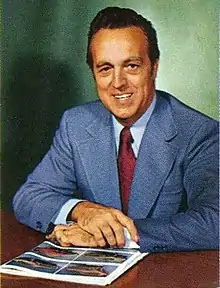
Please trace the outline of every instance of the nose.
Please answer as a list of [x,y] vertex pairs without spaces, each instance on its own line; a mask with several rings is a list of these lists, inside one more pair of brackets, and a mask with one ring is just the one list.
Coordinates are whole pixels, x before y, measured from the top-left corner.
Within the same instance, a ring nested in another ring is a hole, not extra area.
[[119,69],[121,70],[115,70],[113,74],[112,85],[114,88],[119,89],[124,87],[125,85],[126,87],[127,81],[126,76],[123,70]]

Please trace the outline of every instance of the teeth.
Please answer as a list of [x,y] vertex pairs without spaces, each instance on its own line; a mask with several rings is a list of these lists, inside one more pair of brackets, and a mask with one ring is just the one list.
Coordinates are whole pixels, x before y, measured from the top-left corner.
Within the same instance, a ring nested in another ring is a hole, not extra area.
[[115,95],[114,97],[118,99],[125,99],[129,98],[132,94],[123,94],[121,95]]

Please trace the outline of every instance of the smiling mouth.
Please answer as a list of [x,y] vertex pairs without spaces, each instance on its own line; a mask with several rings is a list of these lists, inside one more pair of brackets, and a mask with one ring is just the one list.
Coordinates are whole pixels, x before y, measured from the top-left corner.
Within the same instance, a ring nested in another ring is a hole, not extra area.
[[125,100],[131,97],[132,95],[132,93],[128,93],[130,94],[115,95],[114,96],[115,98],[121,100]]

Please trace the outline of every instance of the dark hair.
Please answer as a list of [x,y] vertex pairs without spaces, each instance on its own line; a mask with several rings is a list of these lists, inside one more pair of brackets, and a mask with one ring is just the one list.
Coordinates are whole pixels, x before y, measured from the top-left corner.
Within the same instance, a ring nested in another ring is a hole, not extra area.
[[98,12],[99,13],[95,17],[91,23],[88,35],[87,54],[87,63],[92,70],[93,66],[93,62],[90,44],[91,46],[92,37],[102,28],[106,29],[110,29],[123,28],[133,26],[140,27],[143,31],[147,38],[148,44],[148,55],[150,60],[153,65],[157,59],[159,59],[160,52],[158,47],[157,38],[156,32],[151,22],[139,14],[138,14],[133,10],[128,8],[112,7],[108,7]]

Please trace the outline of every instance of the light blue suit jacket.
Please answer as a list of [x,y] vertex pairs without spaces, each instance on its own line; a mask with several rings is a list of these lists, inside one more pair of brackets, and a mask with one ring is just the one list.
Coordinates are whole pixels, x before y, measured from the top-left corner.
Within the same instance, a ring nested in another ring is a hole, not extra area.
[[[128,214],[134,220],[139,232],[141,251],[155,251],[153,252],[203,249],[218,249],[218,123],[185,105],[172,96],[162,91],[157,91],[157,103],[145,131],[141,144],[136,164],[131,190]],[[23,223],[35,229],[45,232],[49,223],[55,219],[64,203],[72,198],[84,199],[121,209],[117,167],[117,160],[112,119],[110,114],[99,100],[91,103],[73,108],[65,112],[55,136],[51,148],[44,158],[16,194],[13,201],[16,217]]]

